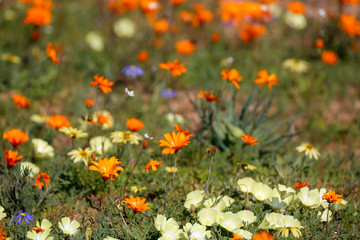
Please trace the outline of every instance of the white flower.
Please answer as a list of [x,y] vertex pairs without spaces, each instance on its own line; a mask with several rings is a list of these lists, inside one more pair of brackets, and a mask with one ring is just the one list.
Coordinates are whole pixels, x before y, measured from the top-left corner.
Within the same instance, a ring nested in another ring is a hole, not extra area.
[[211,231],[206,231],[206,226],[201,225],[196,223],[193,225],[191,223],[187,223],[183,228],[183,237],[184,235],[185,239],[194,240],[200,240],[211,239]]
[[245,225],[246,227],[249,223],[250,224],[256,221],[257,218],[254,213],[248,210],[241,210],[243,211],[239,211],[237,214],[241,219],[242,221]]
[[251,189],[251,192],[257,200],[262,201],[263,201],[271,197],[272,191],[272,189],[267,185],[260,182],[254,184]]
[[49,117],[43,114],[35,114],[31,116],[30,119],[33,122],[40,124],[42,124],[46,122],[48,118]]
[[1,220],[7,216],[5,212],[4,214],[4,210],[5,210],[0,204],[0,220]]
[[247,239],[251,240],[252,238],[252,233],[248,231],[240,229],[236,229],[231,232],[235,233],[237,236],[241,236],[243,239]]
[[157,216],[154,221],[155,223],[155,228],[159,231],[160,231],[162,235],[163,236],[158,239],[165,240],[175,240],[180,239],[180,235],[183,231],[180,229],[179,228],[179,224],[172,218],[171,218],[167,220],[165,216],[163,215],[157,215]]
[[239,179],[237,182],[237,184],[240,190],[241,191],[245,193],[250,193],[252,189],[253,185],[257,183],[255,180],[249,177],[244,177],[246,178]]
[[109,151],[113,146],[113,145],[110,140],[110,139],[104,136],[96,136],[98,137],[94,137],[89,141],[91,150],[95,152],[100,155]]
[[53,158],[54,156],[54,148],[45,141],[41,139],[37,138],[35,138],[31,141],[33,145],[36,158],[41,158],[39,159],[46,158]]
[[147,132],[146,134],[145,132],[144,137],[145,138],[151,140],[153,140],[153,137],[150,137]]
[[92,31],[88,33],[85,38],[85,41],[91,49],[97,52],[99,52],[103,51],[104,47],[104,40],[101,34],[100,34],[96,32]]
[[52,229],[51,228],[52,225],[50,221],[46,219],[42,219],[41,226],[37,220],[36,224],[36,228],[31,228],[31,230],[27,232],[27,238],[34,240],[53,240],[53,237],[48,237]]
[[302,202],[303,205],[312,208],[316,208],[320,206],[321,202],[320,199],[321,201],[322,194],[321,196],[318,189],[314,189],[310,191],[308,187],[307,186],[302,188],[301,188],[297,195],[298,199]]
[[68,217],[64,217],[60,220],[62,221],[58,223],[59,228],[62,230],[64,234],[71,235],[75,235],[77,232],[80,225],[76,220],[70,221],[70,218]]
[[258,228],[261,229],[270,229],[277,230],[281,236],[285,237],[289,237],[289,232],[291,232],[294,236],[296,238],[300,237],[302,235],[300,231],[303,227],[299,221],[292,216],[290,215],[284,215],[277,213],[271,213],[269,214],[267,213],[261,224],[260,224]]
[[210,198],[212,199],[207,199],[204,203],[204,207],[209,208],[213,208],[220,212],[225,210],[228,207],[235,201],[234,199],[227,196],[217,196],[219,197]]
[[318,160],[318,159],[320,155],[319,151],[311,144],[309,143],[303,143],[295,149],[299,152],[305,152],[305,156],[310,157],[308,158],[313,159]]
[[217,210],[212,208],[202,208],[198,213],[198,219],[201,224],[205,226],[210,226],[218,224],[218,221],[219,215]]
[[297,30],[301,30],[305,28],[307,24],[306,17],[301,14],[296,14],[289,12],[287,12],[284,17],[285,22],[291,27]]
[[74,162],[75,163],[79,162],[83,162],[87,167],[89,159],[91,156],[91,154],[92,152],[90,148],[81,149],[83,148],[79,148],[71,151],[67,154]]
[[30,162],[22,162],[20,163],[20,167],[21,175],[25,174],[24,173],[24,171],[26,168],[29,169],[30,172],[29,177],[33,177],[39,173],[40,172],[40,168],[38,167],[34,164]]
[[[332,211],[331,211],[327,209],[325,209],[321,214],[321,211],[318,212],[318,216],[320,216],[321,223],[322,222],[328,222],[329,220],[329,223],[332,219]],[[329,214],[329,218],[328,216]]]
[[104,240],[120,240],[109,236],[103,239]]
[[201,203],[203,200],[205,196],[205,191],[203,190],[196,190],[187,194],[186,200],[183,206],[189,210],[191,209],[191,205],[192,205],[196,208],[200,207]]
[[131,19],[127,18],[122,18],[115,22],[113,26],[113,29],[116,35],[121,38],[123,37],[128,38],[132,38],[135,33],[136,28],[135,24]]
[[134,94],[134,90],[130,90],[127,88],[125,88],[125,93],[130,97],[134,97],[135,95]]
[[296,59],[286,59],[282,64],[283,68],[284,68],[296,73],[304,73],[308,71],[310,66],[311,65],[307,62],[302,60]]
[[61,132],[62,132],[72,138],[86,138],[88,135],[88,133],[84,132],[83,131],[76,128],[70,127],[63,127],[58,130]]
[[232,231],[241,227],[242,226],[243,226],[241,219],[238,215],[231,212],[226,212],[224,213],[223,213],[221,218],[219,220],[219,225],[229,231]]

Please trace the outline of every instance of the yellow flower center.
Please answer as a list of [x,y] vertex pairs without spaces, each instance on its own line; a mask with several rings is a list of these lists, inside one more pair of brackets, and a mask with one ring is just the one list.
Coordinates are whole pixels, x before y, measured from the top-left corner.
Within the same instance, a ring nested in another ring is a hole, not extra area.
[[19,214],[22,216],[26,216],[26,214],[24,213]]
[[70,232],[67,230],[65,230],[64,233],[68,235],[70,235]]
[[89,157],[91,155],[86,151],[79,151],[78,154],[80,157],[85,158]]
[[306,144],[305,147],[307,150],[312,151],[313,149],[313,145],[311,144]]

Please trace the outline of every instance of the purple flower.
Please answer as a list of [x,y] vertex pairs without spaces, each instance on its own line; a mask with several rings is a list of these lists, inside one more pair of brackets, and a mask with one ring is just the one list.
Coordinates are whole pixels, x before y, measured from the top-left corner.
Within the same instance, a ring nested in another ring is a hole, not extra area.
[[141,68],[137,66],[133,65],[129,65],[122,69],[122,73],[126,75],[127,77],[136,78],[139,76],[143,76],[144,74],[144,70]]
[[162,89],[164,90],[160,90],[162,91],[160,92],[163,97],[166,98],[172,98],[176,96],[177,95],[177,91],[176,90],[168,89]]
[[14,218],[14,222],[17,222],[17,224],[20,224],[23,218],[26,224],[30,224],[30,222],[33,222],[34,218],[31,214],[27,212],[23,212],[21,209],[19,212],[16,212],[11,215],[16,215],[15,220]]

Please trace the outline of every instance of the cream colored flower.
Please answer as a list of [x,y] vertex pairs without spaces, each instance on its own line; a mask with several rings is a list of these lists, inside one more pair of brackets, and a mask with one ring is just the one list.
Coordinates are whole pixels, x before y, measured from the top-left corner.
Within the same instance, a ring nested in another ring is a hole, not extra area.
[[287,12],[284,17],[284,19],[287,24],[294,29],[298,30],[302,30],[303,29],[307,26],[307,22],[305,16],[304,16],[301,14],[295,14],[291,12]]
[[31,116],[30,119],[33,122],[40,124],[42,124],[46,122],[48,118],[48,116],[43,114],[35,114]]
[[114,120],[111,113],[109,111],[103,110],[101,111],[96,111],[93,115],[93,122],[98,125],[102,127],[102,129],[108,129],[112,127],[114,123]]
[[299,152],[305,152],[305,155],[311,159],[313,159],[318,160],[318,159],[320,155],[319,151],[311,144],[309,143],[304,143],[302,144],[295,149]]
[[75,161],[73,163],[82,162],[87,166],[92,153],[92,150],[89,148],[81,149],[83,148],[77,148],[79,149],[75,149],[69,152],[67,155],[70,156],[71,160]]
[[248,210],[244,210],[237,212],[237,214],[241,219],[245,226],[246,226],[256,221],[257,218],[254,213]]
[[17,64],[21,63],[21,58],[18,56],[8,53],[3,53],[1,56],[1,60],[4,61]]
[[320,199],[321,201],[322,194],[321,196],[318,189],[314,189],[310,191],[308,187],[307,186],[302,188],[301,188],[297,195],[298,199],[300,200],[303,205],[312,208],[316,208],[320,206],[321,202]]
[[251,186],[251,192],[257,200],[261,201],[265,201],[267,199],[271,197],[272,193],[272,189],[267,185],[260,182],[257,183]]
[[[320,216],[321,223],[322,222],[330,222],[332,219],[332,211],[327,209],[325,209],[321,214],[321,211],[318,212],[318,216]],[[329,218],[328,216],[329,214]]]
[[130,188],[132,192],[136,193],[141,191],[146,190],[146,187],[142,187],[138,185],[133,185],[135,186],[131,186]]
[[204,204],[204,207],[209,208],[213,208],[220,212],[225,210],[227,208],[235,201],[234,199],[227,196],[220,196],[205,200]]
[[185,119],[182,115],[178,114],[169,113],[165,115],[165,117],[170,124],[175,125],[173,124],[178,124],[183,125],[185,121]]
[[288,237],[290,232],[294,235],[295,238],[302,236],[300,229],[304,228],[303,227],[299,221],[292,216],[290,215],[284,215],[277,213],[271,213],[269,214],[267,213],[258,228],[261,229],[272,229],[278,231],[278,234],[284,237]]
[[307,62],[302,60],[296,59],[286,59],[282,64],[283,68],[291,71],[297,73],[303,73],[308,72],[309,68],[310,68],[310,64]]
[[99,52],[103,51],[104,47],[104,41],[103,37],[100,33],[92,31],[88,33],[87,34],[85,37],[85,41],[88,46],[94,51]]
[[108,236],[109,237],[107,237],[102,240],[119,240],[119,239]]
[[160,214],[154,219],[155,224],[155,228],[159,231],[160,231],[162,235],[163,236],[158,239],[165,240],[175,240],[180,239],[180,235],[183,231],[180,229],[179,228],[179,224],[172,218],[171,218],[167,220],[165,216]]
[[45,141],[41,139],[37,138],[35,138],[31,140],[33,147],[34,147],[35,157],[40,159],[45,158],[53,158],[54,156],[54,148]]
[[212,226],[218,224],[219,216],[218,212],[216,209],[210,208],[204,208],[200,210],[197,215],[200,223],[205,226]]
[[203,200],[205,196],[205,191],[203,190],[196,190],[187,194],[186,201],[185,199],[184,207],[189,210],[191,209],[191,205],[192,205],[196,208],[198,208],[200,207]]
[[138,145],[141,140],[142,142],[143,138],[143,137],[137,133],[136,132],[126,131],[116,131],[111,133],[110,138],[111,139],[113,143],[119,143],[126,144],[128,143]]
[[238,229],[243,226],[241,219],[237,214],[230,212],[227,212],[223,213],[221,218],[219,218],[219,225],[226,229],[227,230],[232,232],[233,230]]
[[245,193],[250,193],[252,190],[253,185],[257,183],[255,180],[249,177],[244,177],[246,178],[239,179],[237,182],[237,184],[239,188],[239,190]]
[[241,239],[246,239],[251,240],[252,238],[252,233],[248,231],[240,229],[236,229],[231,232],[235,233],[237,236],[241,236],[243,238]]
[[1,220],[7,216],[5,212],[3,211],[5,210],[0,204],[0,220]]
[[289,206],[290,203],[294,198],[296,191],[290,187],[287,187],[283,185],[279,184],[278,184],[277,188],[273,188],[271,196],[266,200],[267,203],[273,207],[280,209],[283,209]]
[[60,220],[62,221],[58,223],[59,228],[63,231],[64,234],[69,235],[75,235],[78,231],[78,227],[79,229],[80,225],[76,220],[71,221],[69,217],[64,217]]
[[76,128],[70,127],[64,127],[59,130],[61,132],[62,132],[68,136],[72,138],[84,138],[88,137],[88,133],[84,132],[83,131]]
[[94,137],[89,141],[91,150],[95,152],[95,153],[100,155],[107,152],[113,148],[113,144],[111,143],[110,139],[104,136],[96,136],[98,137]]
[[169,173],[173,173],[174,171],[177,172],[179,171],[179,168],[174,169],[176,168],[174,167],[166,167],[165,170]]
[[202,240],[211,239],[211,231],[207,231],[206,228],[207,227],[196,223],[193,226],[191,223],[187,223],[183,228],[183,232],[182,234],[185,239],[192,240]]
[[135,23],[130,19],[128,18],[121,18],[114,23],[113,28],[114,31],[117,36],[121,38],[132,38],[135,33],[136,27]]
[[30,228],[30,231],[27,232],[27,238],[35,240],[53,240],[53,237],[49,237],[51,230],[52,224],[49,220],[45,219],[42,219],[41,226],[37,220],[36,224],[36,228]]
[[21,175],[23,175],[26,168],[29,169],[30,172],[29,177],[33,177],[37,175],[40,171],[40,168],[38,167],[34,164],[30,162],[20,162],[20,167]]

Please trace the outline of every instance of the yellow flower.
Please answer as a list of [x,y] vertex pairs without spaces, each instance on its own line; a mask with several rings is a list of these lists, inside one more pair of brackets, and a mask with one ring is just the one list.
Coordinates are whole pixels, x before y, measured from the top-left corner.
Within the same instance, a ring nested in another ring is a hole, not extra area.
[[133,185],[135,186],[131,186],[130,190],[131,188],[131,192],[132,191],[135,193],[142,191],[142,190],[146,190],[146,187],[142,187],[138,185]]
[[104,48],[104,41],[103,37],[99,33],[92,31],[86,34],[85,41],[91,49],[97,52],[101,52]]
[[187,194],[186,201],[185,199],[184,207],[189,210],[191,209],[191,205],[192,205],[196,208],[200,207],[201,204],[205,196],[205,191],[203,190],[196,190]]
[[272,193],[272,189],[267,185],[260,182],[256,182],[252,187],[251,192],[257,200],[262,201],[263,201],[271,197]]
[[88,135],[88,133],[84,132],[81,130],[71,127],[64,127],[59,130],[59,131],[64,133],[70,137],[73,138],[86,138]]
[[302,60],[296,59],[286,59],[282,64],[283,68],[291,71],[297,73],[304,73],[308,71],[310,66],[311,65],[307,62]]
[[219,213],[216,209],[212,208],[202,208],[198,213],[198,219],[201,224],[205,226],[210,226],[214,225],[218,223]]
[[38,167],[34,164],[30,162],[22,162],[20,163],[20,167],[21,175],[25,174],[24,173],[24,171],[26,168],[29,169],[30,172],[29,177],[33,177],[39,173],[40,172],[40,168]]
[[30,119],[31,121],[39,124],[43,124],[43,123],[47,122],[48,116],[43,114],[35,114],[31,116]]
[[109,151],[113,146],[113,145],[110,140],[110,139],[104,136],[97,136],[93,138],[92,138],[89,143],[90,143],[90,147],[92,151],[95,151],[95,153],[100,155]]
[[189,240],[206,239],[211,239],[211,231],[207,230],[206,231],[206,226],[201,225],[197,223],[196,222],[193,226],[191,223],[186,223],[184,227],[183,225],[183,232],[184,230],[183,236],[186,237],[184,238]]
[[139,133],[128,131],[116,131],[111,133],[110,138],[113,143],[121,143],[126,144],[128,143],[138,145],[139,143],[139,142],[143,140],[143,137],[138,134]]
[[237,215],[241,218],[242,221],[245,225],[246,227],[249,223],[250,224],[256,221],[257,218],[254,213],[248,210],[243,210],[238,212],[237,211]]
[[318,160],[318,159],[320,155],[319,151],[311,144],[309,143],[304,143],[302,144],[295,149],[299,152],[305,152],[305,155],[312,159]]
[[251,192],[253,185],[256,184],[256,181],[253,179],[249,177],[247,177],[245,178],[239,179],[237,182],[237,183],[239,190],[245,193],[247,193]]
[[245,162],[241,162],[241,164],[239,161],[238,165],[239,165],[245,170],[251,170],[252,171],[256,169],[256,167],[250,164]]
[[53,240],[53,237],[48,237],[51,231],[52,224],[49,220],[45,219],[42,219],[41,226],[37,220],[36,225],[36,227],[34,228],[30,228],[30,232],[29,230],[26,236],[27,236],[27,238],[35,240]]
[[45,141],[41,139],[35,138],[31,140],[31,141],[33,145],[36,158],[41,158],[39,159],[46,158],[53,158],[54,156],[54,148]]
[[12,63],[18,64],[21,63],[21,58],[15,55],[9,54],[10,53],[5,53],[1,55],[1,60],[6,61]]
[[234,231],[232,230],[238,229],[243,226],[241,219],[237,214],[230,212],[226,212],[224,213],[223,213],[222,217],[219,218],[219,225],[229,231]]
[[83,161],[86,166],[88,165],[88,162],[91,156],[92,152],[90,148],[84,148],[86,149],[79,148],[77,149],[75,149],[69,152],[67,155],[70,156],[71,160],[73,160],[75,163]]
[[0,220],[1,220],[7,216],[5,212],[4,214],[4,209],[0,204]]
[[166,167],[165,170],[169,173],[173,173],[179,171],[179,168],[174,169],[176,168],[174,167]]

